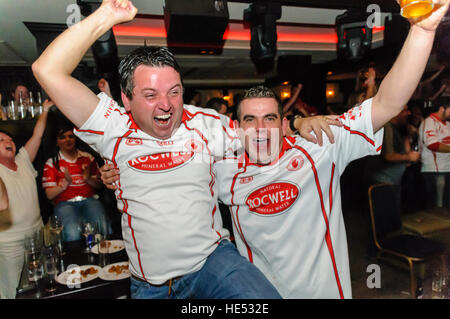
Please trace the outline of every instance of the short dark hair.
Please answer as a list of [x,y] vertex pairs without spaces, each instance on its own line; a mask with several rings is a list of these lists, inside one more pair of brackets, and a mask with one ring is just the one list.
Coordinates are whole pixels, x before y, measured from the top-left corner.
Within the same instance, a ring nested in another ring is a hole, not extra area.
[[225,105],[228,109],[228,102],[222,98],[216,97],[215,98],[211,98],[206,104],[205,108],[210,108],[215,110],[218,112],[220,111],[221,105]]
[[283,113],[283,107],[281,102],[279,98],[272,89],[262,85],[258,85],[260,86],[255,86],[245,91],[243,98],[239,101],[239,103],[237,107],[237,120],[240,121],[241,110],[241,106],[242,102],[248,99],[255,98],[272,98],[276,100],[278,107],[278,112],[282,120],[284,116]]
[[173,54],[165,47],[145,46],[147,47],[141,47],[134,50],[125,57],[119,64],[119,72],[121,89],[129,99],[132,99],[132,94],[134,86],[133,80],[134,76],[134,72],[139,65],[145,65],[155,67],[162,67],[166,66],[171,67],[181,75],[180,68]]

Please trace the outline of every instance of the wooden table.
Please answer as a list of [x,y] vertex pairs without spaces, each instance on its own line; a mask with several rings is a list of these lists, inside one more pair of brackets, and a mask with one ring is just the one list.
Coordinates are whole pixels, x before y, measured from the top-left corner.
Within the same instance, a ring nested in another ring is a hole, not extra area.
[[[82,284],[77,287],[70,287],[57,283],[57,289],[53,292],[48,292],[44,289],[47,283],[45,277],[37,286],[30,290],[23,290],[19,289],[16,298],[19,299],[48,299],[52,298],[65,299],[102,299],[129,298],[130,294],[129,290],[130,284],[130,278],[120,280],[108,281],[98,278]],[[98,255],[92,253],[88,254],[82,252],[83,246],[82,242],[76,242],[66,243],[64,247],[66,252],[62,257],[60,261],[60,269],[66,270],[69,265],[98,265]],[[109,264],[124,261],[129,261],[125,249],[115,253],[109,254]]]

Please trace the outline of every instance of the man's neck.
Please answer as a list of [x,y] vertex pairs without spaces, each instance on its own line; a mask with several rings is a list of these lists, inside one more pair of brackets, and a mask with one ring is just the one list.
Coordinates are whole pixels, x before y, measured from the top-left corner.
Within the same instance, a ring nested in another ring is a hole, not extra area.
[[15,162],[15,158],[13,159],[8,159],[0,158],[0,164],[1,164],[10,169],[16,171],[17,169],[17,164]]

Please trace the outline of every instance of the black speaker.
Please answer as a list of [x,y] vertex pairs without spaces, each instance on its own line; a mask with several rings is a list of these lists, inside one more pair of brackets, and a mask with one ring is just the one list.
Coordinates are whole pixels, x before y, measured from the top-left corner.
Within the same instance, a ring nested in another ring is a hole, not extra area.
[[312,57],[311,55],[279,55],[277,62],[277,72],[279,77],[284,81],[294,82],[299,83],[304,83],[307,79],[309,75],[311,69]]
[[338,59],[346,62],[355,63],[364,59],[370,52],[372,40],[372,28],[368,27],[366,22],[368,16],[367,12],[356,10],[351,10],[349,9],[342,14],[337,16],[335,21],[337,34],[338,36],[337,51]]
[[228,24],[229,16],[227,0],[211,0],[207,1],[203,0],[165,0],[164,13],[165,26],[167,34],[167,42],[172,51],[182,53],[221,53],[223,48],[224,41],[223,36]]
[[392,15],[392,18],[386,17],[385,21],[384,40],[384,47],[389,53],[391,55],[395,57],[398,55],[405,41],[410,29],[410,24],[408,20],[404,18],[399,15]]

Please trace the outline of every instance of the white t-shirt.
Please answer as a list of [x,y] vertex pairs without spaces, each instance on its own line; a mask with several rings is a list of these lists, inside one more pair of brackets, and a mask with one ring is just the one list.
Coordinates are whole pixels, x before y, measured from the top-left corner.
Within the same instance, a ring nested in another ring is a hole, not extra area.
[[439,142],[450,146],[450,121],[443,122],[434,114],[432,114],[421,123],[419,130],[421,154],[422,165],[421,170],[423,172],[450,172],[450,153],[436,152],[429,149],[428,146]]
[[232,219],[236,243],[240,253],[246,257],[260,269],[277,289],[283,298],[351,298],[351,282],[345,228],[341,208],[340,177],[348,163],[363,156],[380,153],[383,137],[383,128],[373,135],[371,116],[371,99],[341,116],[344,128],[331,127],[335,136],[335,144],[331,144],[325,138],[323,147],[308,142],[300,137],[288,137],[284,139],[281,153],[278,159],[268,166],[260,166],[251,162],[245,154],[238,157],[238,162],[228,159],[216,164],[220,191],[219,197],[224,203],[231,206]]
[[26,149],[22,146],[15,158],[17,169],[16,171],[10,169],[5,166],[0,164],[0,177],[3,181],[6,187],[8,195],[9,205],[8,209],[0,212],[0,242],[9,242],[24,239],[24,236],[38,227],[43,225],[40,211],[36,181],[37,173],[33,166]]
[[126,113],[117,104],[104,93],[99,93],[100,101],[95,111],[79,130],[75,130],[76,135],[86,142],[107,160],[119,168],[120,172],[119,188],[116,192],[118,207],[122,212],[122,231],[126,248],[130,261],[130,269],[132,274],[153,284],[160,284],[172,278],[199,270],[220,241],[229,237],[228,231],[222,227],[222,222],[217,203],[218,194],[214,164],[215,159],[223,157],[227,149],[233,146],[229,124],[230,119],[211,110],[185,105],[181,125],[170,139],[162,140],[153,137],[140,130],[130,114]]

